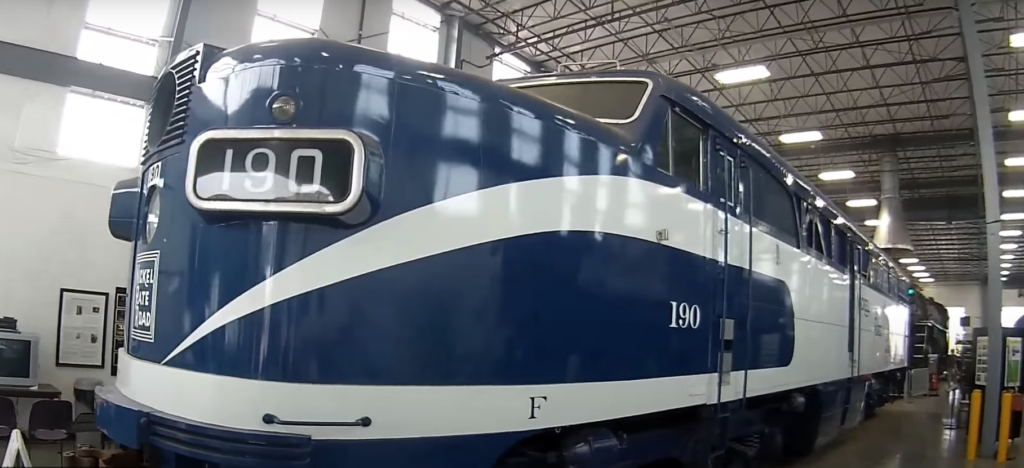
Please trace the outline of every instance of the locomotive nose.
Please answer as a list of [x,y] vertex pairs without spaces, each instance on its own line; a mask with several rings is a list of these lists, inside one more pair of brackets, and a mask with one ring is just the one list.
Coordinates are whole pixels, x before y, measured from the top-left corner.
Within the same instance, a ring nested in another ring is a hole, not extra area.
[[108,228],[113,237],[117,239],[130,242],[133,238],[136,214],[139,201],[140,187],[140,180],[138,177],[117,182],[112,190],[108,218]]

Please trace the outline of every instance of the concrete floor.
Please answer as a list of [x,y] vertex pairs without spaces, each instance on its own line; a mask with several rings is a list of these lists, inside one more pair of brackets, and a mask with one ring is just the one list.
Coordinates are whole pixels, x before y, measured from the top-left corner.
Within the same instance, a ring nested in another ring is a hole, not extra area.
[[[974,463],[965,462],[966,412],[962,418],[962,429],[948,430],[943,427],[950,421],[949,399],[942,397],[918,397],[913,399],[889,405],[879,411],[876,416],[806,459],[790,464],[784,468],[937,468],[960,467],[986,468],[995,467],[1024,467],[1024,459],[1013,459],[1019,451],[1011,444],[1009,463],[999,465],[992,460],[978,458]],[[1019,439],[1017,445],[1023,444]]]

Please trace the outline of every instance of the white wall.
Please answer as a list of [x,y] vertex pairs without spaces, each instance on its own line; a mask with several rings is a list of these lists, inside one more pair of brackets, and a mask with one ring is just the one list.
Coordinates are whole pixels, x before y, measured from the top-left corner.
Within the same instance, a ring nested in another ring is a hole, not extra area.
[[[971,328],[983,326],[982,317],[982,298],[984,294],[984,287],[977,284],[948,284],[946,285],[929,286],[922,289],[924,294],[947,307],[965,307],[966,315],[971,318]],[[1002,307],[1019,307],[1024,306],[1024,298],[1019,298],[1017,289],[1004,289],[1002,293]]]
[[[40,381],[53,384],[63,391],[65,399],[73,399],[72,384],[76,377],[97,377],[111,383],[108,355],[107,369],[97,370],[54,367],[59,294],[61,287],[108,292],[112,296],[107,318],[109,327],[113,319],[113,295],[115,287],[128,285],[130,250],[129,244],[112,239],[106,227],[110,188],[114,182],[135,175],[135,169],[108,166],[63,158],[55,153],[66,88],[0,75],[0,149],[0,315],[17,317],[21,331],[38,333],[41,338],[40,363]],[[86,0],[0,0],[0,40],[18,43],[69,55],[75,55],[78,37],[84,23]],[[108,331],[106,350],[108,354],[112,331]],[[27,408],[21,408],[21,416],[27,415]]]

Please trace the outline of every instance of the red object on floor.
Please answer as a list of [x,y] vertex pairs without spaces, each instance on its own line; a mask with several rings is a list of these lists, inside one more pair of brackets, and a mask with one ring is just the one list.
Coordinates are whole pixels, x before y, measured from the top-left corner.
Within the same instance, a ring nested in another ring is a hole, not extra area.
[[929,386],[929,390],[932,391],[938,391],[938,378],[937,374],[931,374],[930,377]]

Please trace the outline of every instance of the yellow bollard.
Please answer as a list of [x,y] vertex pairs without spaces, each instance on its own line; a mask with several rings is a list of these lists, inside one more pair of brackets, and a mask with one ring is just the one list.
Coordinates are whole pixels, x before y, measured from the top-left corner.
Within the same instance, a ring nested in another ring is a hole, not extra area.
[[967,435],[967,447],[966,460],[971,461],[976,460],[979,437],[979,430],[982,407],[982,391],[979,389],[974,389],[971,394],[969,414],[969,419]]
[[997,462],[1006,462],[1007,460],[1009,437],[1011,420],[1012,396],[1011,392],[1004,392],[1001,396],[1000,414],[998,434],[998,439],[996,459]]

